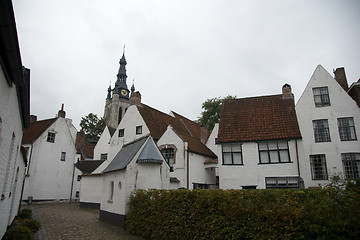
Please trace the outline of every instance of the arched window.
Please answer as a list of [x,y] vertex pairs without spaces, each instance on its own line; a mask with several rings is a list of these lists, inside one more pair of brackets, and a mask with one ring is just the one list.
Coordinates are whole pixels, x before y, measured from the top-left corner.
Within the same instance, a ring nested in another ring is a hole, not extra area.
[[111,203],[113,202],[114,190],[114,182],[112,181],[110,182],[109,197],[108,202]]
[[161,152],[165,160],[168,164],[170,167],[170,171],[173,172],[174,170],[173,171],[174,165],[174,149],[172,148],[165,148],[161,150]]
[[118,119],[118,124],[121,122],[122,118],[122,107],[119,108]]

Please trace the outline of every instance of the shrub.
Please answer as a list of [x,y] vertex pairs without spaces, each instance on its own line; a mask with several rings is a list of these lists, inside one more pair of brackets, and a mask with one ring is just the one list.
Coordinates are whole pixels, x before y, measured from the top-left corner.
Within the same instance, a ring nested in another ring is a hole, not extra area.
[[22,225],[28,228],[34,233],[35,233],[40,229],[41,225],[42,224],[38,221],[33,219],[24,219],[26,220],[22,221],[21,225]]
[[32,210],[30,209],[23,209],[19,211],[18,217],[21,219],[30,219],[32,216]]
[[4,239],[9,240],[29,240],[33,239],[34,233],[28,228],[22,225],[19,225],[15,227],[8,230],[5,235],[4,238]]
[[289,190],[185,190],[136,190],[130,198],[129,209],[126,221],[126,227],[130,232],[152,239],[356,239],[360,234],[360,194],[358,186],[343,188],[330,187],[325,189]]

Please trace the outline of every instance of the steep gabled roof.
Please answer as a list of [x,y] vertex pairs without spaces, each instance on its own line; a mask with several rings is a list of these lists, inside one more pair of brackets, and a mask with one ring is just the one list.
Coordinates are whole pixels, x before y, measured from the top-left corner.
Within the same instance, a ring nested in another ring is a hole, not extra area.
[[299,128],[296,115],[294,101],[293,99],[283,99],[281,95],[273,95],[269,96],[265,96],[237,99],[224,100],[222,107],[217,141],[218,143],[229,142],[239,142],[282,139],[296,139],[301,138],[301,134]]
[[[201,139],[201,125],[179,114],[173,111],[172,112],[176,119],[178,119],[184,123],[189,131],[191,132],[191,135],[197,138]],[[209,135],[209,133],[207,130],[207,135]]]
[[138,139],[123,146],[116,156],[114,158],[110,163],[103,171],[103,173],[106,173],[123,169],[125,169],[127,166],[135,156],[140,149],[149,137],[147,136]]
[[105,160],[81,160],[83,161],[78,161],[75,165],[82,173],[83,174],[87,174],[91,173],[102,164]]
[[159,111],[144,104],[140,104],[142,105],[137,105],[137,107],[150,132],[154,140],[157,140],[161,138],[161,137],[164,133],[169,125],[171,126],[179,132],[187,133],[188,132],[184,125],[177,119],[169,115]]
[[201,155],[213,158],[217,158],[217,157],[209,148],[196,138],[185,134],[179,133],[181,132],[176,132],[176,129],[175,131],[180,138],[184,141],[188,143],[188,147],[190,152],[196,153]]
[[187,142],[190,150],[198,154],[215,158],[217,156],[201,142],[200,135],[200,125],[199,125],[184,117],[180,115],[173,112],[175,117],[169,115],[159,111],[144,104],[137,105],[138,109],[150,132],[150,133],[154,140],[159,140],[166,130],[168,126],[171,126],[181,139]]
[[52,119],[48,119],[35,122],[31,123],[29,128],[25,129],[24,128],[22,142],[24,144],[30,144],[32,143],[43,133],[58,119],[56,118],[50,118]]

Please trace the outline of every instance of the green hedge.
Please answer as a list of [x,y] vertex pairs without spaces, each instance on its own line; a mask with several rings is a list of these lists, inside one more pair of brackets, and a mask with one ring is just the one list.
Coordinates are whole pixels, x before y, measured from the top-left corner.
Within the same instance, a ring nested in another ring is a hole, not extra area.
[[342,190],[338,188],[303,190],[176,190],[138,190],[131,195],[126,223],[127,230],[134,234],[140,235],[150,239],[357,239],[360,235],[360,196],[359,187],[348,190]]

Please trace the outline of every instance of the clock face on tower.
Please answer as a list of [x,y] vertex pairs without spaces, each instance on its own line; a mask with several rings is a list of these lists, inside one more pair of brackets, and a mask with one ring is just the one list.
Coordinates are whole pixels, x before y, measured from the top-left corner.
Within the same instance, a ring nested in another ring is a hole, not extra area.
[[126,96],[127,94],[127,90],[123,89],[121,91],[121,95]]

